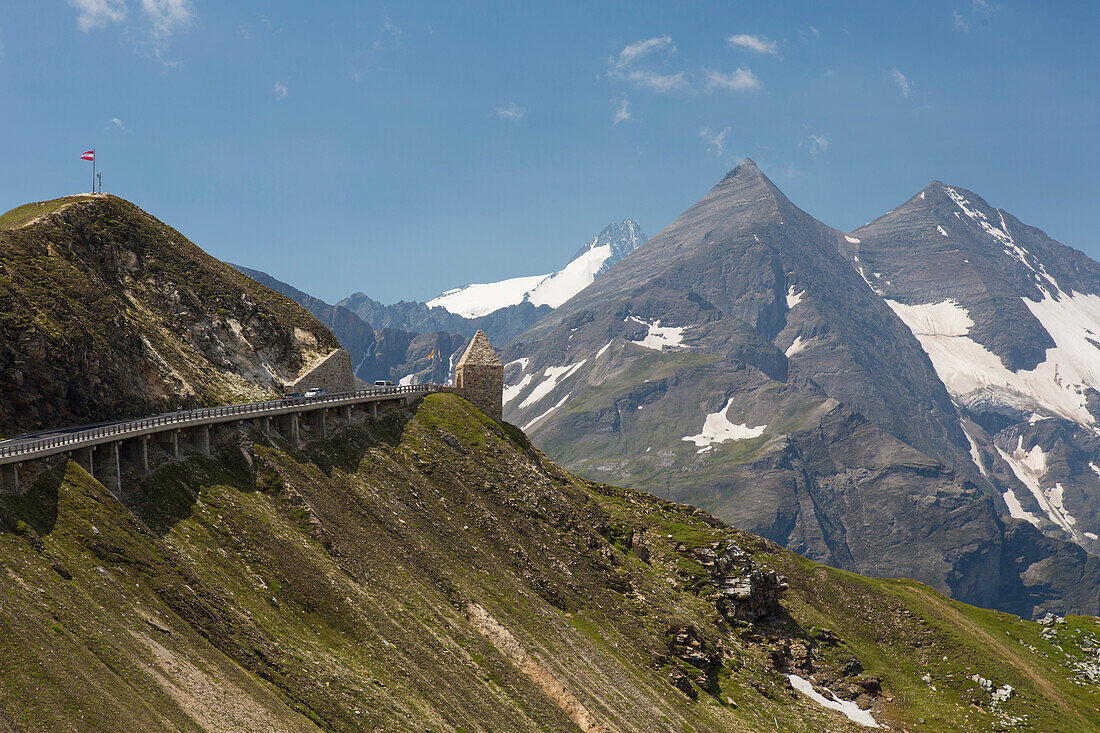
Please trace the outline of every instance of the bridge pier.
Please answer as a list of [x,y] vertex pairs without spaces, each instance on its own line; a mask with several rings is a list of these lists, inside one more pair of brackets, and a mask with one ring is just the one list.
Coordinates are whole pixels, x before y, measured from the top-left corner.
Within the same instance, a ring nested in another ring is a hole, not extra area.
[[171,430],[172,440],[173,458],[177,459],[180,457],[179,442],[179,435],[180,431],[179,429]]
[[321,434],[322,438],[327,438],[327,433],[326,416],[327,408],[323,408],[317,412],[319,412],[319,417]]
[[95,446],[90,446],[82,451],[85,458],[85,467],[89,475],[91,475],[94,479],[94,456]]
[[149,472],[148,436],[142,436],[140,439],[140,459],[143,472]]
[[378,415],[378,402],[370,402],[370,410],[372,418],[377,419]]
[[[20,489],[19,483],[18,464],[12,463],[14,464],[10,464],[11,472],[10,470],[11,480],[11,491],[14,493],[19,493]],[[5,469],[4,473],[5,477],[9,472]]]
[[291,435],[290,439],[293,446],[296,448],[300,446],[300,425],[299,414],[296,412],[290,414],[291,420]]
[[198,434],[198,447],[201,453],[206,456],[211,456],[210,443],[210,429],[209,425],[203,425],[197,428]]
[[352,405],[347,405],[342,408],[343,416],[346,421],[350,423],[352,420]]
[[121,498],[122,490],[121,471],[120,446],[119,442],[111,443],[111,457],[113,460],[113,476],[108,477],[114,486],[108,485],[107,488],[115,494],[116,498]]

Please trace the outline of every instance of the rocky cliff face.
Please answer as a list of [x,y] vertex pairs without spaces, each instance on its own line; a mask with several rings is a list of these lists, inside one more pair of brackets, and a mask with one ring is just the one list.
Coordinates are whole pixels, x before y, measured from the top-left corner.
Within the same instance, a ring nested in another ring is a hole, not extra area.
[[868,283],[915,333],[957,405],[972,448],[972,460],[996,489],[994,497],[1004,513],[1029,522],[1049,535],[1071,540],[1094,552],[1100,549],[1100,443],[1096,437],[1100,405],[1100,264],[989,204],[973,192],[935,181],[899,207],[847,236],[841,243],[845,256],[867,275]]
[[[743,162],[675,222],[521,337],[506,352],[505,417],[523,426],[550,455],[588,477],[603,477],[708,508],[723,518],[823,562],[869,574],[914,577],[965,600],[1025,613],[1051,602],[1091,611],[1095,589],[1052,581],[1044,566],[1018,550],[1027,530],[1014,530],[1014,519],[1003,520],[994,504],[996,489],[972,460],[960,413],[916,336],[841,252],[846,236],[800,211],[749,161]],[[1070,552],[1077,570],[1091,562]]]
[[73,463],[46,466],[23,495],[0,495],[0,627],[0,730],[253,731],[665,731],[861,731],[869,724],[920,731],[1083,730],[1100,728],[1096,619],[1051,617],[1042,625],[955,603],[917,582],[868,579],[823,567],[689,507],[570,475],[544,458],[516,428],[491,421],[458,397],[432,394],[409,411],[395,408],[373,422],[346,424],[331,417],[327,441],[314,436],[298,451],[276,436],[227,430],[215,439],[214,456],[154,457],[154,472],[127,471],[125,505]]
[[297,304],[258,284],[205,253],[180,234],[132,204],[113,196],[66,198],[33,206],[34,219],[11,211],[0,234],[0,392],[0,432],[12,433],[155,413],[184,405],[225,403],[267,397],[293,378],[308,361],[339,346],[330,332]]

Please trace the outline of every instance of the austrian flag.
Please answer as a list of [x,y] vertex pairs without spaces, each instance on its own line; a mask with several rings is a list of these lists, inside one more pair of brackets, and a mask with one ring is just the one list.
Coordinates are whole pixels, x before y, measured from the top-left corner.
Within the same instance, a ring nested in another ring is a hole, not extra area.
[[94,162],[95,158],[95,154],[94,150],[90,150],[83,153],[81,157],[82,160],[90,161]]

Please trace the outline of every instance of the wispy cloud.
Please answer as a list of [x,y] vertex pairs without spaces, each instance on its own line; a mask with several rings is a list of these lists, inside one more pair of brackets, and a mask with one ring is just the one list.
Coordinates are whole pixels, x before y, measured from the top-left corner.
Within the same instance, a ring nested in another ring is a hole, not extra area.
[[513,122],[517,122],[525,116],[527,109],[518,105],[514,102],[510,102],[502,107],[497,107],[495,111],[500,118]]
[[650,68],[638,68],[638,63],[658,52],[666,56],[676,53],[676,46],[668,35],[637,41],[626,46],[616,55],[609,58],[609,75],[615,78],[622,79],[641,87],[657,92],[666,92],[687,86],[683,71],[672,74],[661,73]]
[[969,31],[969,25],[965,17],[961,15],[958,11],[953,11],[953,28],[956,30],[960,30],[964,32]]
[[728,37],[727,42],[731,47],[740,48],[763,54],[778,55],[778,46],[777,42],[762,36],[747,34],[736,34]]
[[125,0],[69,0],[70,5],[78,11],[77,24],[80,29],[86,32],[92,29],[104,27],[110,23],[118,23],[125,19],[127,11]]
[[[621,122],[626,122],[630,121],[632,116],[629,107],[629,99],[624,95],[618,99],[618,104],[612,125],[613,127]],[[614,102],[617,100],[611,100]]]
[[384,18],[383,28],[389,35],[396,37],[402,36],[404,34],[404,30],[400,27],[391,22],[390,18]]
[[740,67],[731,73],[727,74],[712,70],[706,70],[705,75],[708,89],[720,89],[732,91],[756,91],[762,87],[762,83],[751,70],[745,67]]
[[898,68],[894,68],[889,71],[889,73],[892,79],[897,85],[905,98],[909,97],[913,84]]
[[154,38],[164,38],[181,29],[188,27],[193,22],[193,15],[191,0],[140,0],[145,15],[152,25]]
[[828,149],[830,142],[825,136],[816,134],[810,134],[799,141],[799,148],[807,148],[812,157],[818,157]]
[[972,3],[974,10],[987,13],[994,13],[1000,10],[1000,6],[986,0],[972,0]]
[[712,152],[716,155],[720,157],[725,153],[725,140],[732,128],[727,127],[716,133],[708,127],[701,130],[699,134],[706,144],[708,151]]
[[274,95],[276,100],[282,100],[286,98],[288,94],[288,87],[284,82],[276,81],[274,85]]
[[114,127],[122,131],[129,131],[118,117],[113,117],[110,122]]

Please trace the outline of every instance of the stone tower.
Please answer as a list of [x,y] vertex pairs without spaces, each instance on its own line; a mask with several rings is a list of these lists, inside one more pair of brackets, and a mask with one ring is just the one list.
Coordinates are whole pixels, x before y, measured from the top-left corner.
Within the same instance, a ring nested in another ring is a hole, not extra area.
[[455,386],[462,390],[466,398],[483,412],[498,421],[502,419],[503,365],[484,332],[479,329],[455,368]]

